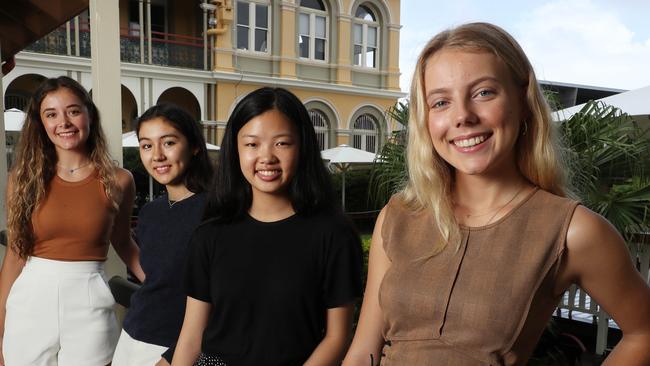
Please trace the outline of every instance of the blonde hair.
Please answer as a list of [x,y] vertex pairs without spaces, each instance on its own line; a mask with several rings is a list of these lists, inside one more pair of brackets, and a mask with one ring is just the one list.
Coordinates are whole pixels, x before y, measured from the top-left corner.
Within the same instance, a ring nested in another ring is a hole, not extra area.
[[504,30],[494,25],[486,23],[470,23],[441,32],[428,42],[418,58],[410,90],[410,116],[407,149],[408,180],[404,190],[397,196],[413,210],[431,210],[443,239],[434,250],[434,254],[443,249],[448,243],[459,243],[460,230],[453,213],[452,190],[454,175],[453,168],[437,154],[431,141],[427,125],[428,108],[425,95],[424,71],[428,61],[437,52],[444,49],[466,49],[473,52],[488,52],[493,54],[505,63],[512,76],[515,83],[526,89],[527,120],[523,122],[525,134],[520,134],[515,147],[515,153],[519,170],[529,181],[543,189],[560,196],[566,196],[565,172],[559,156],[560,150],[551,121],[550,110],[537,81],[534,71],[527,57],[517,42]]
[[34,243],[34,235],[31,220],[33,213],[45,197],[48,185],[56,173],[57,155],[54,145],[48,137],[40,116],[40,107],[43,99],[50,93],[65,87],[77,96],[88,111],[90,130],[86,143],[89,156],[97,171],[113,210],[117,212],[121,193],[116,183],[115,166],[108,152],[108,148],[100,122],[99,114],[87,91],[78,83],[70,78],[63,76],[45,80],[35,92],[30,101],[17,150],[17,158],[10,174],[11,189],[8,193],[8,244],[24,260],[33,253]]

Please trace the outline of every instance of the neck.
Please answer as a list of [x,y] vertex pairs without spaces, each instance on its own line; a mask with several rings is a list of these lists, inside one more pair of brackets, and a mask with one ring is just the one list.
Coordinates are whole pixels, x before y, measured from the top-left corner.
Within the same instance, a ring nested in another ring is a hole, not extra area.
[[476,175],[456,174],[453,189],[453,200],[457,206],[468,209],[474,212],[480,212],[485,211],[503,204],[509,199],[519,190],[529,184],[525,177],[514,167],[511,169],[505,169],[495,174]]
[[289,197],[282,195],[257,195],[253,194],[253,201],[249,210],[249,214],[258,221],[269,222],[278,221],[294,215],[295,213]]
[[176,201],[181,200],[189,196],[191,192],[185,185],[166,185],[165,187],[167,191],[168,195],[168,200],[172,201]]
[[82,152],[66,150],[57,151],[57,164],[62,167],[70,169],[77,168],[81,166],[90,162],[90,156],[86,152]]

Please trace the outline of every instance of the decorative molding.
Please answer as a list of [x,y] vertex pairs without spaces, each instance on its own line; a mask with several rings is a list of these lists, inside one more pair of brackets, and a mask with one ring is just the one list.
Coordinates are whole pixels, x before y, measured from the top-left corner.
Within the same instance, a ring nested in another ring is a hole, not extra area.
[[245,83],[263,85],[273,85],[297,88],[311,90],[320,90],[350,95],[397,99],[406,97],[407,93],[396,91],[348,85],[333,84],[306,80],[293,79],[236,73],[231,73],[214,71],[213,74],[217,82]]

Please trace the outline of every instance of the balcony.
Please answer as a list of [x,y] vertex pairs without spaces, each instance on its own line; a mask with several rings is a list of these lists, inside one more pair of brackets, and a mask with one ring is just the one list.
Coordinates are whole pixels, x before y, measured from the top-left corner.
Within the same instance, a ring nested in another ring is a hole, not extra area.
[[[120,44],[121,62],[139,63],[204,70],[206,66],[204,60],[204,41],[202,37],[197,37],[170,33],[156,32],[151,32],[151,40],[144,33],[141,37],[139,30],[120,28]],[[40,53],[85,57],[90,58],[90,25],[86,22],[78,22],[78,33],[75,28],[75,22],[71,21],[56,29],[24,49]]]

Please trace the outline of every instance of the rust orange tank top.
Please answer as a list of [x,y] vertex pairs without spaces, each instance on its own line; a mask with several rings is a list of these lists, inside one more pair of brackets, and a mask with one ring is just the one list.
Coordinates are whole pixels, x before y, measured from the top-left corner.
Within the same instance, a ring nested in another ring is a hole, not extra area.
[[461,227],[462,239],[459,250],[452,244],[435,256],[429,255],[439,236],[432,215],[427,212],[414,213],[395,198],[389,202],[382,230],[384,248],[391,264],[384,277],[379,292],[379,300],[384,320],[384,336],[387,341],[383,351],[382,365],[455,365],[472,366],[503,365],[525,365],[560,298],[552,293],[556,274],[565,245],[566,233],[577,202],[536,189],[515,208],[497,222],[481,227]]
[[79,182],[67,182],[56,176],[52,179],[45,198],[32,215],[32,223],[35,236],[35,242],[33,256],[49,259],[69,261],[101,261],[106,260],[114,215],[103,187],[96,172]]

